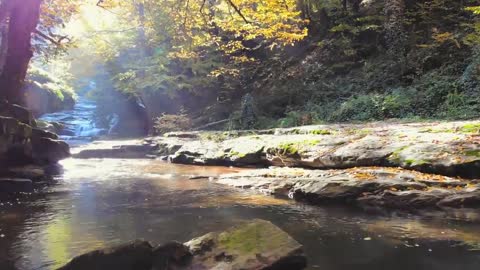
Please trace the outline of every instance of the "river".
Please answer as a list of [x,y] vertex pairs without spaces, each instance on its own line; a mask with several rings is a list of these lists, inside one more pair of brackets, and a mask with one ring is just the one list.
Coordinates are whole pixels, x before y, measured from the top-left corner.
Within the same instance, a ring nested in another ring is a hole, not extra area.
[[[191,180],[191,176],[214,176],[222,173],[240,170],[236,168],[214,167],[202,167],[175,165],[155,160],[92,159],[88,160],[68,159],[61,162],[65,173],[56,177],[56,181],[35,194],[20,196],[16,201],[0,202],[0,270],[54,269],[68,261],[71,257],[90,250],[141,238],[157,243],[173,240],[185,241],[212,231],[222,230],[243,220],[258,218],[268,220],[285,230],[304,246],[308,259],[308,270],[321,269],[328,270],[397,269],[480,270],[480,211],[432,212],[425,214],[412,214],[399,212],[373,213],[357,209],[332,206],[319,207],[309,206],[284,199],[271,197],[249,191],[239,190],[219,185],[207,179]],[[95,135],[88,132],[88,136],[71,136],[69,140],[74,142],[74,149]],[[97,128],[88,121],[79,121],[75,117],[66,118],[72,127],[76,121],[93,131]],[[86,132],[85,128],[73,129]]]

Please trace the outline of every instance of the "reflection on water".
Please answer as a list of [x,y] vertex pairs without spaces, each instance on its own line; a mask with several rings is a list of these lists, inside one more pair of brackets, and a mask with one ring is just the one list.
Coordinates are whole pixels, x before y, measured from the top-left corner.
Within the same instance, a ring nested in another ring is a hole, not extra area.
[[423,217],[393,214],[388,216],[370,215],[357,210],[333,207],[311,207],[246,191],[240,191],[218,185],[208,180],[190,180],[191,176],[211,176],[238,170],[229,168],[181,166],[148,160],[79,160],[71,159],[63,161],[65,172],[56,185],[50,186],[40,194],[0,205],[0,269],[52,269],[68,261],[72,256],[94,249],[138,238],[143,238],[157,243],[173,240],[185,241],[210,231],[221,230],[236,224],[240,220],[258,218],[269,220],[284,229],[305,246],[309,261],[309,269],[369,269],[479,269],[480,265],[480,224],[437,215]]

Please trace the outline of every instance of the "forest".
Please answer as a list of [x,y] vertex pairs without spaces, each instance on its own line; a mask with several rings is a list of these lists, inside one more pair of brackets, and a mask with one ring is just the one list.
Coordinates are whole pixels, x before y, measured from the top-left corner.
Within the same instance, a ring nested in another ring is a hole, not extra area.
[[192,269],[243,270],[448,269],[478,270],[480,261],[480,0],[0,0],[0,270],[52,269],[183,270]]
[[[477,1],[353,1],[328,0],[310,1],[236,1],[120,1],[106,0],[83,4],[79,1],[52,1],[43,2],[38,21],[26,14],[18,15],[26,23],[31,20],[32,27],[24,30],[25,49],[13,48],[25,60],[10,64],[5,54],[2,84],[11,97],[21,96],[20,83],[25,79],[31,45],[34,51],[29,76],[32,82],[41,70],[61,81],[63,85],[46,89],[55,92],[67,91],[67,96],[73,96],[71,89],[81,92],[90,81],[95,81],[97,90],[90,93],[103,106],[97,113],[99,123],[106,125],[108,116],[115,113],[124,115],[126,119],[146,122],[149,132],[156,132],[157,123],[168,131],[178,125],[184,129],[197,127],[229,118],[216,128],[232,129],[241,128],[242,98],[250,93],[256,121],[250,126],[257,129],[335,122],[382,120],[390,118],[423,119],[471,119],[478,116],[477,59],[478,22],[475,14]],[[148,114],[129,116],[118,109],[134,99],[144,104]],[[8,11],[9,1],[4,1],[4,10]],[[5,35],[5,40],[22,38]]]

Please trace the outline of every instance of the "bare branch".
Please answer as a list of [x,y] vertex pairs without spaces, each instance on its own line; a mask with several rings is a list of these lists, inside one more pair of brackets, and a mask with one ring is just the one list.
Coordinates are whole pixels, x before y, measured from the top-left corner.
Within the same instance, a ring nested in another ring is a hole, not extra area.
[[231,6],[232,6],[237,13],[245,22],[246,23],[250,23],[242,13],[240,9],[230,0],[227,0],[230,5]]
[[44,33],[37,29],[33,32],[42,38],[58,46],[61,46],[64,40],[71,41],[70,37],[66,36],[56,35],[53,36],[58,37],[58,40],[57,40],[53,37]]
[[51,37],[41,32],[37,29],[36,29],[34,33],[46,40],[47,40],[56,45],[59,46],[61,45],[58,41]]

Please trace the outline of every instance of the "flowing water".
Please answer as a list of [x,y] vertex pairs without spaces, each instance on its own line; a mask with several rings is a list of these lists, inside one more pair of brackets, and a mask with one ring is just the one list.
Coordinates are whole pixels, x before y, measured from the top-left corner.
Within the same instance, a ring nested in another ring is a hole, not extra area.
[[0,270],[54,269],[67,262],[71,257],[91,250],[140,238],[159,243],[171,240],[186,241],[211,231],[223,230],[243,220],[258,218],[268,220],[285,230],[304,246],[309,262],[308,269],[341,270],[405,269],[480,270],[480,211],[462,211],[437,213],[429,212],[425,215],[388,212],[387,214],[371,213],[352,208],[307,206],[302,204],[218,185],[208,180],[190,180],[191,175],[212,176],[240,169],[219,167],[202,167],[175,165],[153,160],[124,160],[102,159],[84,160],[68,159],[61,162],[65,172],[52,184],[33,195],[23,195],[17,200],[0,203]]
[[83,97],[79,97],[73,110],[57,112],[44,115],[39,119],[46,121],[60,122],[66,126],[60,133],[60,139],[67,141],[71,145],[78,145],[87,142],[100,135],[105,135],[108,130],[96,127],[96,126],[93,120],[96,107],[95,102]]

